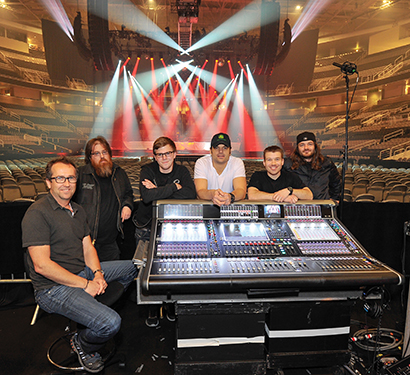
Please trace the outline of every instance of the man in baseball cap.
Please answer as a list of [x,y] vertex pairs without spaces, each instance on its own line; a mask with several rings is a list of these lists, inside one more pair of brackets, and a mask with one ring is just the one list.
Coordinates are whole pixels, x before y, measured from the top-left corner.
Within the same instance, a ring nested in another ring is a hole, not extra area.
[[218,133],[213,136],[211,142],[211,148],[215,148],[220,144],[222,144],[229,148],[231,148],[231,143],[230,139],[228,135],[224,133]]
[[246,177],[244,164],[241,159],[231,155],[232,148],[230,139],[228,135],[224,133],[218,133],[213,136],[211,141],[210,154],[202,157],[198,159],[195,165],[194,181],[198,198],[206,200],[212,200],[214,204],[219,206],[228,205],[234,202],[245,198],[246,192]]
[[332,160],[321,153],[320,147],[317,143],[315,134],[311,132],[306,131],[299,134],[296,138],[297,144],[293,152],[289,158],[285,160],[284,169],[296,173],[302,181],[313,193],[314,199],[332,199],[339,202],[341,190],[341,179],[336,167]]

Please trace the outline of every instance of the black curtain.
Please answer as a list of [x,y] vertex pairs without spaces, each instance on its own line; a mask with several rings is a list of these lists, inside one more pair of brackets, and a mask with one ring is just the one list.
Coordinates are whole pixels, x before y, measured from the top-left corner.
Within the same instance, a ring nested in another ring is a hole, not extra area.
[[289,52],[285,59],[278,65],[274,68],[269,81],[269,89],[276,89],[277,85],[287,84],[289,85],[294,84],[294,92],[306,92],[312,80],[316,57],[319,29],[304,31],[291,43]]
[[72,78],[81,79],[88,85],[93,85],[93,74],[95,74],[96,83],[102,82],[103,76],[102,72],[94,72],[94,68],[91,60],[86,61],[80,55],[76,46],[55,22],[43,19],[42,24],[43,39],[45,50],[46,59],[48,71],[53,84],[60,86],[66,86],[66,77]]

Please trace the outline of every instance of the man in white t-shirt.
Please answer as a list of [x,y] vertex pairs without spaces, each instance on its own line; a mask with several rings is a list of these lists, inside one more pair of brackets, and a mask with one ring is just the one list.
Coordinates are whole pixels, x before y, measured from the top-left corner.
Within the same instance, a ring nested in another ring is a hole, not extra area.
[[198,198],[205,200],[211,200],[217,206],[228,205],[236,201],[244,199],[246,194],[246,177],[244,164],[241,159],[231,155],[232,148],[230,139],[228,135],[224,133],[219,133],[214,135],[211,141],[210,155],[204,156],[198,159],[195,165],[194,181]]

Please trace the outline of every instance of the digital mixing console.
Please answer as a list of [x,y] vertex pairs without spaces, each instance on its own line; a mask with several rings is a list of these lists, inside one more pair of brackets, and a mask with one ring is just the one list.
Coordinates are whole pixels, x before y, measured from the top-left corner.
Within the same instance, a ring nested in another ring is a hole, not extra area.
[[200,293],[205,292],[213,293],[290,288],[301,290],[357,289],[366,286],[401,283],[403,276],[375,259],[361,246],[336,217],[334,203],[330,201],[306,201],[295,204],[284,204],[268,202],[240,202],[219,208],[210,202],[198,201],[168,201],[157,201],[151,233],[147,262],[142,279],[142,290],[144,294]]

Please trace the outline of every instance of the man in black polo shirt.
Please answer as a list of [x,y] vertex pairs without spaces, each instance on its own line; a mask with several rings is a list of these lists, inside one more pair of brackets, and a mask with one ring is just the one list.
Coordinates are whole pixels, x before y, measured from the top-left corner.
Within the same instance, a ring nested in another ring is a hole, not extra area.
[[253,174],[248,185],[248,196],[249,200],[270,200],[278,202],[296,203],[300,199],[309,200],[313,199],[313,195],[309,188],[308,189],[298,177],[299,176],[281,169],[284,163],[283,150],[277,146],[270,146],[264,149],[264,158],[263,163],[267,171],[258,171]]
[[22,237],[23,247],[27,248],[26,257],[31,279],[34,287],[36,301],[42,309],[50,313],[58,313],[87,327],[71,336],[71,348],[76,352],[81,365],[89,372],[95,373],[103,370],[104,364],[98,350],[120,330],[121,319],[116,311],[98,302],[94,297],[104,293],[110,281],[119,281],[126,289],[138,274],[131,260],[104,262],[100,263],[96,250],[92,243],[85,213],[82,207],[71,200],[76,188],[76,183],[78,176],[75,164],[65,157],[51,160],[46,167],[46,183],[50,190],[48,195],[32,204],[27,211],[22,222]]

